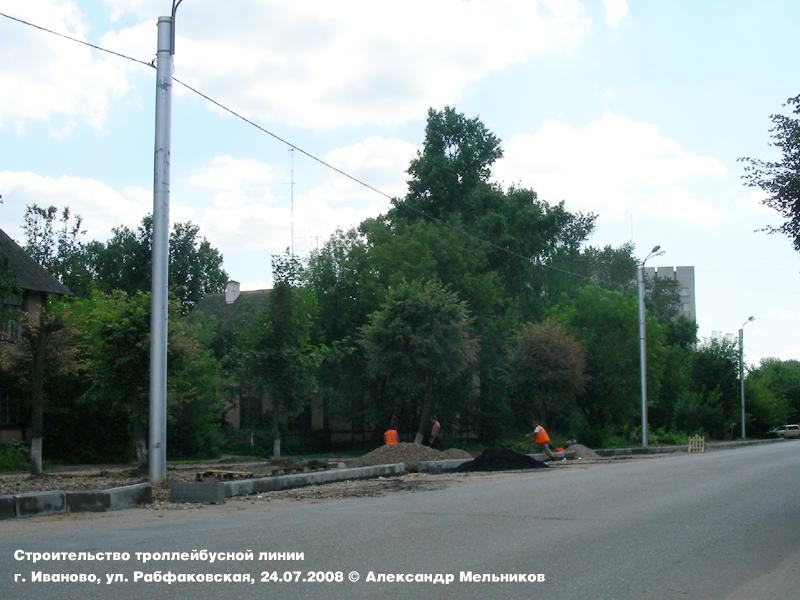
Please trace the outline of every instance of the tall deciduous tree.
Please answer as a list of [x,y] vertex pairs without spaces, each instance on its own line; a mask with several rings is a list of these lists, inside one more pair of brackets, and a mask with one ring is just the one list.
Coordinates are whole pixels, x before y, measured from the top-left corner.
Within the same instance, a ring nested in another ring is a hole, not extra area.
[[[586,353],[588,382],[585,394],[581,396],[578,404],[584,415],[589,428],[586,434],[591,443],[599,442],[605,429],[608,433],[630,431],[637,425],[640,414],[640,376],[637,325],[638,319],[636,298],[632,295],[603,289],[594,285],[585,285],[573,301],[552,311],[553,317],[578,339]],[[659,396],[664,366],[663,329],[654,317],[647,317],[648,397],[653,400]]]
[[92,274],[87,263],[86,244],[81,240],[85,232],[82,228],[83,222],[81,215],[74,215],[67,206],[60,211],[54,206],[42,207],[34,203],[26,207],[23,228],[26,239],[25,249],[28,254],[75,294],[86,295],[91,287]]
[[[105,294],[95,291],[90,297],[64,303],[57,308],[66,325],[65,332],[78,354],[79,377],[87,383],[84,391],[74,398],[55,398],[51,400],[68,421],[65,425],[58,424],[60,441],[66,453],[91,459],[101,455],[126,460],[134,451],[140,467],[146,465],[149,376],[149,293],[139,292],[131,296],[121,291]],[[219,369],[210,352],[199,340],[199,333],[181,316],[178,301],[172,297],[169,310],[168,371],[168,436],[170,457],[214,452],[214,431],[221,419]]]
[[383,380],[394,404],[399,407],[404,402],[410,403],[410,411],[392,410],[396,413],[412,411],[419,418],[415,439],[415,443],[421,443],[430,418],[434,400],[442,392],[455,385],[462,384],[474,365],[479,344],[470,331],[472,321],[465,303],[438,283],[409,282],[400,284],[391,290],[383,307],[371,315],[369,323],[361,329],[361,342],[366,352],[369,371],[373,377]]
[[312,327],[317,310],[317,302],[310,290],[301,286],[303,271],[300,261],[287,250],[285,254],[272,256],[273,288],[267,299],[264,312],[259,320],[246,364],[249,379],[254,389],[254,395],[267,398],[272,407],[273,457],[281,457],[281,422],[299,415],[316,390],[318,382],[317,371],[322,354],[320,349],[312,344]]
[[550,320],[539,323],[526,325],[518,335],[508,354],[507,376],[509,385],[513,390],[517,416],[529,425],[534,415],[544,422],[551,422],[553,418],[566,417],[577,398],[584,390],[587,380],[585,373],[586,362],[583,350],[579,342],[560,325]]
[[[174,224],[170,237],[169,268],[169,284],[171,292],[179,299],[185,314],[206,294],[222,291],[227,281],[227,275],[222,268],[223,256],[207,240],[199,236],[199,227],[190,222]],[[105,243],[95,242],[88,247],[90,265],[97,278],[97,285],[102,291],[123,290],[130,294],[140,291],[150,291],[151,282],[152,216],[146,216],[135,231],[123,226],[114,229],[112,238]]]
[[766,227],[767,232],[786,234],[792,242],[795,249],[800,253],[800,95],[787,99],[785,106],[789,107],[794,116],[774,114],[770,116],[773,126],[770,130],[773,145],[783,154],[778,161],[766,161],[746,157],[738,159],[745,164],[744,182],[751,187],[758,187],[768,195],[762,202],[767,206],[779,212],[784,219],[784,223],[779,227]]

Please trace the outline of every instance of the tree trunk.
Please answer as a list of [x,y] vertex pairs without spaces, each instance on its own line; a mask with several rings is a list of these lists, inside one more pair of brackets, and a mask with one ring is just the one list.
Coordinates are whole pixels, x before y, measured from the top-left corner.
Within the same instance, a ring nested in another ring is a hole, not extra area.
[[148,467],[148,460],[147,437],[145,433],[146,429],[142,425],[139,414],[134,414],[133,433],[137,466],[141,469]]
[[426,428],[430,427],[430,423],[431,407],[432,403],[430,395],[427,395],[423,405],[418,428],[414,441],[417,444],[422,444],[424,440]]
[[273,451],[272,458],[277,459],[281,458],[281,446],[280,427],[279,420],[277,412],[273,412]]
[[43,411],[43,389],[45,354],[48,331],[46,324],[45,308],[44,302],[39,315],[39,323],[33,338],[33,351],[31,402],[32,414],[31,427],[32,431],[31,438],[31,475],[38,475],[42,473]]

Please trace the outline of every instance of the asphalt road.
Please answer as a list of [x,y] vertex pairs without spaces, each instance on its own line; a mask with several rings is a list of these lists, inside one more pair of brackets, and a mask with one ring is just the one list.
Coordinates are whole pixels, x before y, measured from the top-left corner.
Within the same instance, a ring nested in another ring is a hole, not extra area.
[[[800,440],[785,443],[690,455],[685,454],[545,470],[471,480],[467,485],[434,491],[320,503],[284,505],[233,503],[203,510],[154,512],[141,510],[0,522],[0,599],[109,598],[120,600],[139,598],[426,598],[687,599],[800,598]],[[13,558],[17,552],[94,551],[160,552],[205,549],[212,551],[304,552],[304,561],[142,562],[32,562]],[[134,572],[252,574],[255,583],[133,583]],[[296,583],[260,582],[261,572],[285,571],[342,573],[342,583]],[[485,574],[543,574],[544,581],[532,583],[459,582],[461,571]],[[377,579],[380,574],[452,574],[454,583],[367,582],[371,572]],[[99,584],[30,582],[31,572],[96,574],[103,579]],[[117,573],[129,580],[106,584],[104,576]],[[348,582],[351,570],[359,573],[358,583]]]

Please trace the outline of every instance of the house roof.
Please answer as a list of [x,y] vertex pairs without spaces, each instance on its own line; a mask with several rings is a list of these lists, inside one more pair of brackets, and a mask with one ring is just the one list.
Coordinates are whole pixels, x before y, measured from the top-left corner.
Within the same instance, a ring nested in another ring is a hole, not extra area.
[[262,290],[242,291],[234,302],[229,305],[226,301],[226,296],[225,292],[210,294],[203,297],[195,306],[192,312],[196,317],[200,314],[206,317],[215,316],[223,327],[236,327],[244,323],[252,325],[252,319],[260,314],[266,299],[271,290],[267,289]]
[[70,291],[54,277],[47,272],[41,265],[32,258],[12,239],[6,233],[0,229],[0,254],[6,259],[9,270],[15,275],[18,286],[24,290],[36,291],[60,295],[69,295]]

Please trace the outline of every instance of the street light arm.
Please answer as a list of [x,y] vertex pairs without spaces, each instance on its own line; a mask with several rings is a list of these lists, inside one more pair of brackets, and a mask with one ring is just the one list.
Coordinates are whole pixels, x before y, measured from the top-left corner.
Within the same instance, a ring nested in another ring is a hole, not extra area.
[[183,0],[173,0],[173,3],[171,15],[171,31],[170,50],[170,54],[173,55],[175,54],[175,33],[176,29],[175,27],[176,13],[178,8]]

